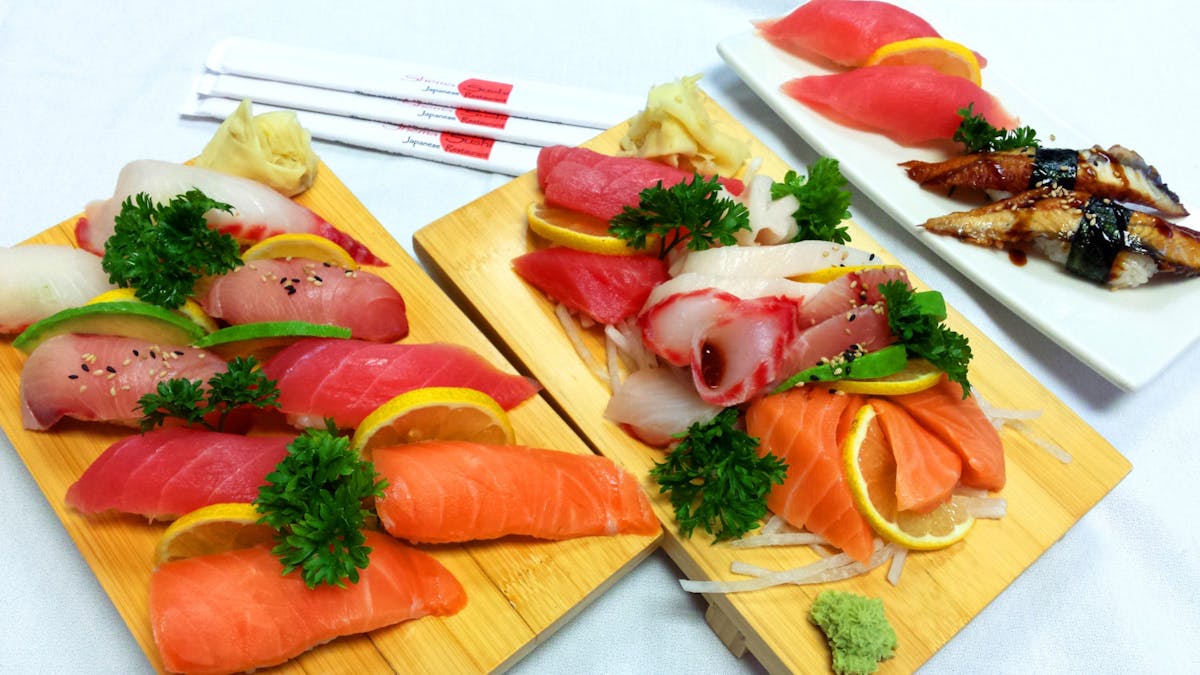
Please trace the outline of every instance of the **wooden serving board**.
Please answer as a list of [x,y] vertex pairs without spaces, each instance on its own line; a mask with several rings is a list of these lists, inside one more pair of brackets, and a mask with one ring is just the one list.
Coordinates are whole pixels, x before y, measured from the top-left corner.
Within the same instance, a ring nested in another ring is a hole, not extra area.
[[[990,340],[951,309],[949,325],[968,336],[975,354],[970,380],[986,400],[1001,408],[1037,409],[1043,413],[1029,426],[1073,455],[1074,461],[1064,464],[1012,429],[1003,431],[1009,481],[1001,495],[1008,500],[1008,513],[1002,520],[978,522],[966,540],[942,551],[910,554],[898,587],[887,583],[885,568],[833,586],[882,599],[900,642],[895,658],[882,664],[882,672],[912,672],[945,643],[1129,472],[1129,462]],[[511,271],[511,259],[545,243],[527,229],[526,205],[542,197],[532,172],[419,230],[415,237],[416,252],[429,269],[517,361],[541,381],[551,399],[594,448],[637,472],[644,484],[652,484],[648,472],[664,453],[639,443],[602,417],[611,390],[582,363],[555,316],[553,304]],[[709,596],[709,623],[736,655],[747,649],[771,672],[811,672],[829,664],[829,651],[820,632],[804,618],[816,593],[828,586],[792,586],[747,593]],[[669,500],[653,487],[649,492],[667,532],[663,546],[688,577],[695,579],[739,579],[730,570],[731,561],[741,560],[771,569],[787,569],[814,561],[817,556],[806,548],[734,549],[727,544],[715,545],[702,533],[685,540],[678,532]],[[780,180],[788,167],[715,103],[709,111],[725,129],[752,139],[752,155],[763,159],[763,171]],[[858,226],[849,223],[853,246],[878,253],[887,262],[898,262]],[[614,154],[627,125],[617,126],[587,144],[599,152]],[[604,363],[602,336],[597,329],[585,336],[599,363]]]
[[[468,606],[453,617],[427,617],[368,634],[334,640],[278,668],[280,672],[348,672],[357,673],[414,672],[489,672],[505,670],[655,549],[661,536],[587,537],[558,543],[513,538],[462,545],[423,546],[454,573],[468,592]],[[108,445],[132,431],[121,427],[65,421],[46,433],[23,430],[20,414],[18,384],[24,356],[6,339],[0,350],[0,424],[153,665],[163,670],[151,632],[147,602],[153,550],[166,524],[149,524],[141,517],[117,514],[86,518],[63,503],[67,488]],[[467,346],[508,372],[517,372],[327,167],[321,166],[315,186],[296,199],[367,245],[391,266],[371,269],[400,289],[406,301],[411,333],[406,342],[447,341]],[[580,453],[592,452],[539,394],[510,412],[519,443]],[[30,240],[39,243],[74,244],[72,218]]]

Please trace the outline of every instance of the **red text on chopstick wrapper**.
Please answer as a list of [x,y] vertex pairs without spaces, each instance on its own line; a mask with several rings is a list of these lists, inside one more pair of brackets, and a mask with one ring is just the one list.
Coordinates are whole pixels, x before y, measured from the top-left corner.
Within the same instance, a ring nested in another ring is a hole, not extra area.
[[512,90],[513,86],[509,84],[473,78],[460,82],[458,86],[459,93],[466,98],[484,100],[501,103],[506,103]]
[[501,129],[507,125],[509,116],[503,114],[490,112],[456,108],[455,113],[458,120],[462,123]]
[[491,139],[447,132],[442,132],[440,136],[441,147],[446,152],[486,159],[489,157],[495,141]]

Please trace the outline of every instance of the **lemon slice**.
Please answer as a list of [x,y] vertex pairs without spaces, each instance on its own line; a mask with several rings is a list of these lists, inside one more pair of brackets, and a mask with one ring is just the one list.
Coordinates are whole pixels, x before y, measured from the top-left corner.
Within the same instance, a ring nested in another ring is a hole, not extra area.
[[623,240],[608,234],[608,222],[596,217],[571,210],[548,206],[540,202],[531,202],[527,208],[527,218],[531,229],[536,233],[550,242],[571,248],[606,255],[628,255],[644,253],[657,245],[657,238],[647,238],[647,248],[643,250],[633,249]]
[[845,472],[855,505],[877,533],[884,539],[913,550],[932,550],[946,547],[964,538],[976,521],[955,496],[926,514],[897,510],[895,493],[896,469],[895,460],[876,419],[873,407],[868,404],[859,408],[843,447],[843,460]]
[[981,71],[977,57],[971,50],[959,43],[937,37],[920,37],[885,44],[876,50],[865,62],[863,66],[882,65],[928,65],[945,74],[965,78],[977,85],[981,85]]
[[910,358],[903,369],[890,375],[868,380],[839,380],[828,383],[833,387],[846,393],[889,396],[915,393],[936,386],[942,377],[942,371],[925,359],[916,359]]
[[397,396],[376,408],[358,425],[350,445],[369,459],[373,448],[430,440],[461,440],[497,444],[511,444],[515,442],[515,434],[505,411],[497,402],[485,393],[473,389],[452,387],[427,387],[413,390]]
[[261,259],[300,258],[326,263],[348,269],[356,269],[358,265],[348,252],[333,241],[317,235],[302,233],[289,233],[270,237],[255,244],[242,253],[242,260],[249,261]]
[[155,550],[155,564],[158,565],[174,560],[251,547],[258,544],[272,542],[275,531],[268,525],[259,523],[260,514],[251,503],[220,503],[203,507],[191,512],[176,520],[166,529]]
[[[218,326],[213,318],[207,314],[199,304],[188,297],[182,306],[172,311],[188,319],[204,329],[207,334],[217,330]],[[144,302],[136,296],[134,288],[119,288],[104,292],[94,297],[84,304],[88,305],[110,302]]]
[[856,266],[840,266],[828,267],[790,277],[794,281],[813,283],[827,283],[850,273],[860,272],[877,269],[898,268],[901,266],[895,265],[858,265]]

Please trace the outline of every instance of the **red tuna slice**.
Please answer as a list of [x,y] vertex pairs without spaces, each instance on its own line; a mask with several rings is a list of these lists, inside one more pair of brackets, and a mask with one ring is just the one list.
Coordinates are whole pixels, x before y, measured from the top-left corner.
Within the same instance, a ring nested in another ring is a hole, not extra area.
[[142,515],[154,520],[168,520],[210,504],[254,501],[266,477],[287,453],[286,447],[295,436],[246,436],[176,426],[127,437],[108,447],[67,491],[66,502],[78,511],[88,515],[111,510]]
[[898,280],[908,285],[907,273],[903,268],[892,266],[850,272],[830,281],[816,294],[801,305],[799,323],[802,328],[813,326],[839,313],[848,311],[860,305],[870,305],[880,301],[882,296],[878,289],[879,285],[886,282]]
[[656,354],[675,366],[685,366],[690,364],[692,346],[697,332],[712,323],[715,317],[738,304],[739,298],[729,293],[709,288],[671,295],[647,309],[638,318],[644,344]]
[[[639,192],[661,182],[665,188],[692,179],[693,173],[651,160],[633,157],[612,157],[588,149],[563,146],[549,146],[540,151],[538,161],[538,179],[547,204],[583,212],[607,221],[622,211],[625,206],[637,207],[640,202]],[[741,181],[729,178],[720,178],[721,183],[734,195],[741,194],[743,187]]]
[[943,377],[938,385],[920,392],[893,397],[892,401],[900,405],[923,426],[942,440],[963,459],[962,483],[966,486],[995,491],[1002,489],[1006,481],[1006,472],[1003,446],[998,432],[985,415],[974,397],[964,399],[961,386]]
[[488,394],[507,410],[534,395],[539,388],[527,378],[501,371],[481,356],[466,347],[444,343],[377,343],[351,339],[304,339],[286,347],[267,361],[261,370],[275,381],[280,391],[278,408],[298,426],[321,427],[326,416],[343,428],[354,428],[375,408],[398,395],[417,388],[438,386],[472,388]]
[[896,466],[896,506],[898,510],[925,513],[948,501],[962,474],[962,459],[940,439],[922,426],[902,407],[883,398],[872,398],[869,402],[876,412],[881,428],[894,457]]
[[732,406],[749,400],[763,392],[772,384],[788,374],[786,356],[797,335],[797,307],[794,302],[781,298],[768,297],[749,300],[742,300],[717,316],[710,324],[699,332],[693,342],[690,362],[694,384],[702,399],[713,405]]
[[940,37],[937,31],[926,21],[913,13],[889,3],[870,0],[823,0],[806,2],[786,16],[761,22],[756,25],[763,37],[778,48],[803,58],[817,55],[846,66],[860,65],[881,46],[892,42],[921,37]]
[[207,314],[233,324],[291,320],[342,326],[350,329],[352,337],[371,341],[392,342],[405,337],[408,332],[405,303],[400,293],[381,277],[364,270],[351,271],[305,259],[268,259],[252,261],[213,280],[200,300]]
[[93,421],[132,424],[141,417],[137,399],[155,391],[159,382],[174,378],[207,381],[212,375],[225,370],[225,362],[214,354],[195,348],[153,344],[141,339],[98,335],[64,334],[48,338],[30,354],[21,370],[20,391],[23,425],[29,430],[46,430],[64,417]]
[[785,93],[836,121],[881,132],[904,146],[951,138],[962,120],[957,111],[973,104],[973,113],[984,116],[994,127],[1015,128],[1019,121],[1009,114],[993,96],[965,78],[944,74],[929,66],[917,65],[870,66],[830,75],[812,76],[790,80],[781,86]]
[[558,246],[532,251],[513,260],[514,268],[521,277],[547,295],[571,309],[585,314],[600,324],[611,325],[638,314],[653,288],[667,279],[666,263],[653,256],[609,256]]

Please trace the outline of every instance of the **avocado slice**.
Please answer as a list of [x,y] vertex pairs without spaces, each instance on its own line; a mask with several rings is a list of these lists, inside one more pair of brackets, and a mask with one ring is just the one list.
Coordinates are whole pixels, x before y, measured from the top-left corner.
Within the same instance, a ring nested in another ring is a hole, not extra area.
[[136,302],[107,302],[68,308],[34,323],[13,340],[13,347],[29,354],[45,340],[57,335],[70,333],[112,335],[138,338],[164,345],[188,345],[203,336],[206,331],[194,322],[163,308],[148,303]]
[[191,343],[194,347],[208,350],[227,360],[239,356],[253,356],[261,361],[288,345],[300,339],[312,337],[323,338],[350,338],[351,329],[340,326],[299,321],[278,321],[242,324],[226,327],[200,337]]

